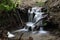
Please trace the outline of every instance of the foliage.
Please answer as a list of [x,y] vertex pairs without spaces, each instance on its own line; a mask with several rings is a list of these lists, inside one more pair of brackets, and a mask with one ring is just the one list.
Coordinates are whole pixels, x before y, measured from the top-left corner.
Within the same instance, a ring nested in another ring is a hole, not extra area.
[[0,3],[0,10],[3,10],[8,11],[14,8],[15,8],[15,4],[10,0],[1,0]]
[[20,0],[12,0],[12,1],[16,6],[17,4],[21,5],[22,1]]

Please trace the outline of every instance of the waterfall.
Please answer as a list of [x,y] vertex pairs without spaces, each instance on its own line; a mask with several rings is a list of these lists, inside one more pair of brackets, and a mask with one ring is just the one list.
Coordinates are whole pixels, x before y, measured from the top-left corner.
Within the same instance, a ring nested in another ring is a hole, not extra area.
[[[43,16],[42,16],[43,12],[41,12],[41,9],[42,7],[39,8],[39,7],[34,7],[31,10],[29,8],[28,13],[29,15],[28,16],[29,18],[28,19],[29,21],[26,23],[27,26],[32,28],[32,31],[36,24],[35,23],[37,23],[39,26],[40,24],[42,25],[42,21],[40,21],[38,22],[38,20],[41,20]],[[33,18],[33,14],[35,14]],[[38,22],[38,23],[37,22]]]
[[29,28],[31,28],[33,33],[36,33],[33,31],[35,27],[36,26],[40,27],[40,30],[38,31],[40,34],[43,33],[48,33],[44,30],[43,29],[43,20],[42,19],[48,15],[43,16],[44,12],[41,12],[41,8],[43,7],[32,7],[32,8],[28,10],[28,20],[26,24],[27,28],[23,27],[25,28],[14,31],[15,32],[25,31],[29,31]]
[[[40,33],[46,33],[48,32],[44,31],[42,25],[43,27],[43,22],[42,18],[46,17],[48,15],[43,16],[44,12],[41,12],[41,8],[43,7],[34,7],[30,10],[28,10],[29,16],[28,15],[29,19],[28,17],[29,20],[26,24],[27,26],[32,28],[32,31],[36,25],[39,26],[41,26],[39,32]],[[33,18],[33,14],[35,14],[34,16]]]
[[31,13],[30,10],[28,10],[28,21],[31,22],[32,22],[33,18],[33,10]]

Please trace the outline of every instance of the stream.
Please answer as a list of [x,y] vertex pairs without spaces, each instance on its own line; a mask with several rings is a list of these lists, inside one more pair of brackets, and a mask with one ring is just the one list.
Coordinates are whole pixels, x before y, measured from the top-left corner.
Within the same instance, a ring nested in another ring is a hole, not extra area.
[[[25,33],[30,32],[33,34],[37,34],[35,33],[40,34],[47,34],[48,32],[49,31],[45,31],[43,28],[43,18],[44,18],[48,15],[44,15],[43,16],[44,12],[41,12],[42,7],[32,7],[32,8],[28,10],[28,21],[25,23],[26,25],[27,26],[22,29],[16,30],[12,33],[16,33],[25,32]],[[8,37],[11,38],[15,37],[16,35],[9,32],[8,33]],[[39,27],[39,28],[38,32],[36,29],[34,32],[35,26],[36,28]],[[26,27],[27,27],[27,28],[26,29]]]
[[[26,40],[30,37],[31,37],[35,40],[44,40],[53,39],[54,40],[56,36],[52,36],[49,31],[44,30],[43,23],[43,18],[45,18],[49,15],[42,15],[45,14],[45,13],[41,11],[42,7],[33,7],[29,9],[28,12],[28,21],[25,23],[26,25],[24,28],[16,30],[12,32],[8,32],[8,38],[11,38],[15,40],[15,39],[19,39],[20,35],[21,37],[22,32],[23,34],[22,38],[25,40]],[[38,29],[38,30],[37,31],[37,29]],[[48,37],[50,38],[47,38]]]

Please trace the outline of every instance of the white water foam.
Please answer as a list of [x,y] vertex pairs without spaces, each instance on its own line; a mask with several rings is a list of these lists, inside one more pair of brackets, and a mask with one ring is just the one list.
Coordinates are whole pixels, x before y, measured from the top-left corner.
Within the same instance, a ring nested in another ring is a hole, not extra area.
[[33,22],[28,22],[25,24],[29,27],[27,28],[31,27],[32,28],[32,32],[35,26]]
[[44,30],[43,31],[43,27],[40,27],[39,33],[42,34],[47,34],[48,32]]
[[16,36],[14,35],[9,32],[6,34],[8,34],[8,38],[11,38]]

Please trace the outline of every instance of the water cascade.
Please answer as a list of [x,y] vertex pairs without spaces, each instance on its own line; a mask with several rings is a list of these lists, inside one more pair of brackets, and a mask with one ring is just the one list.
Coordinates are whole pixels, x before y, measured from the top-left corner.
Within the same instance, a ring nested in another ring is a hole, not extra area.
[[[44,28],[42,27],[43,25],[42,20],[43,22],[42,18],[46,17],[46,15],[43,17],[44,12],[41,12],[41,8],[43,7],[34,7],[30,10],[28,10],[28,12],[29,16],[28,14],[29,19],[28,17],[29,20],[26,24],[27,26],[32,28],[32,29],[33,34],[35,32],[33,30],[36,25],[39,26],[41,26],[39,32],[40,33],[48,33],[42,29]],[[34,16],[32,15],[35,14]]]
[[33,29],[37,26],[38,27],[40,27],[40,31],[39,29],[38,33],[46,33],[48,32],[44,31],[42,25],[43,27],[43,22],[42,24],[43,20],[42,19],[47,16],[45,14],[43,17],[44,12],[41,12],[42,7],[32,7],[32,8],[28,10],[28,22],[26,24],[27,28],[23,27],[25,28],[14,31],[15,32],[25,31],[29,31],[29,26],[34,34],[35,33]]

